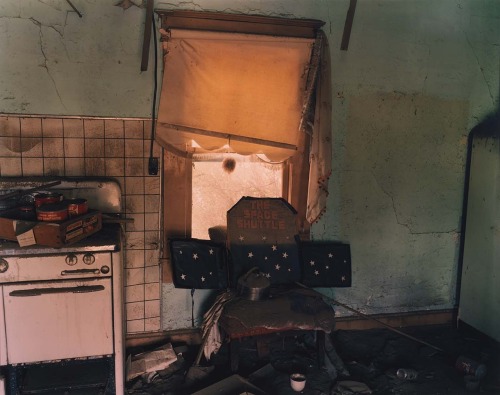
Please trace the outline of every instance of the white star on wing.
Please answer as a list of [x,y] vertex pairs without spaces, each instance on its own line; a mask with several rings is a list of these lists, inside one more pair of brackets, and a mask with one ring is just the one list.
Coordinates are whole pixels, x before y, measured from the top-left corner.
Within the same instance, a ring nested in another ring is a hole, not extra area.
[[266,236],[262,236],[262,240],[265,241],[267,240],[267,237]]
[[268,257],[266,256],[265,255],[264,260],[268,260]]
[[277,246],[276,245],[272,245],[272,250],[275,251],[277,250]]
[[254,256],[253,253],[254,252],[249,252],[248,254],[248,258],[252,258]]
[[240,234],[239,239],[240,241],[244,241],[244,237],[241,235]]
[[328,271],[329,267],[328,265],[324,267],[326,268],[324,269],[327,269]]
[[193,255],[193,259],[196,260],[198,259],[198,254],[194,253]]
[[310,263],[311,266],[314,266],[315,265],[315,261],[311,260]]
[[333,254],[331,253],[329,253],[328,256],[328,258],[333,258]]
[[315,275],[319,275],[319,271],[317,270],[315,270],[314,273]]
[[182,250],[180,250],[179,253],[181,256],[183,254]]
[[286,252],[282,254],[283,258],[285,258],[285,260],[288,256],[288,255]]
[[342,276],[341,279],[343,282],[346,281],[346,277],[344,276]]
[[211,249],[209,251],[210,255],[213,255],[214,251],[215,250]]
[[268,272],[265,276],[268,278],[271,278],[270,272],[269,274]]
[[281,266],[278,264],[276,264],[275,267],[276,270],[280,270]]
[[205,282],[205,277],[202,276],[201,279],[202,282]]
[[184,274],[182,274],[181,277],[182,280],[185,280],[187,276]]

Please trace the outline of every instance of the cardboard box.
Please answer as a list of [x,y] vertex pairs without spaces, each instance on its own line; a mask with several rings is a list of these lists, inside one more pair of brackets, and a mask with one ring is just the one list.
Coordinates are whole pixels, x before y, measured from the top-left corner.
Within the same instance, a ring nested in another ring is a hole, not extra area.
[[32,245],[40,245],[52,247],[61,247],[75,242],[81,240],[98,231],[102,228],[102,215],[100,211],[94,210],[89,210],[86,214],[63,221],[57,222],[25,221],[18,218],[18,209],[1,212],[0,220],[0,238],[14,241],[18,241],[21,247]]

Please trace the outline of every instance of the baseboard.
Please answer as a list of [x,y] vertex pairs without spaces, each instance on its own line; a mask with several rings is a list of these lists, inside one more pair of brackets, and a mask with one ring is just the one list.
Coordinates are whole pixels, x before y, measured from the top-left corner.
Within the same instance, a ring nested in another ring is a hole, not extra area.
[[[367,316],[373,318],[387,325],[398,328],[432,325],[455,325],[456,309],[445,309],[447,310],[421,311],[371,315]],[[337,317],[335,330],[364,330],[385,327],[380,323],[372,319],[356,316],[350,316],[346,317]]]
[[[422,326],[431,325],[456,325],[456,309],[446,309],[448,310],[421,311],[371,315],[367,316],[382,322],[387,325],[397,328]],[[183,343],[189,345],[199,345],[201,342],[200,328],[188,328],[184,329],[144,333],[128,334],[126,338],[126,347],[139,347],[150,346],[156,344],[164,344],[168,342],[175,343]],[[371,319],[355,316],[349,316],[345,317],[337,317],[335,330],[362,330],[378,328],[384,328],[382,324]]]

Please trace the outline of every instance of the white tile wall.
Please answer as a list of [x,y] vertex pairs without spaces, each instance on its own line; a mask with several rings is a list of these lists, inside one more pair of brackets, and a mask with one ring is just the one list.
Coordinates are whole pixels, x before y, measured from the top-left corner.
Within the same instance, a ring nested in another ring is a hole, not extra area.
[[[0,177],[17,176],[107,176],[115,178],[120,184],[122,188],[125,215],[135,221],[125,225],[126,242],[124,275],[125,279],[125,304],[127,316],[127,329],[128,333],[160,330],[160,269],[159,265],[160,231],[160,177],[147,175],[147,164],[150,148],[150,134],[151,122],[147,120],[76,118],[0,116]],[[155,142],[153,154],[161,159],[161,149]]]

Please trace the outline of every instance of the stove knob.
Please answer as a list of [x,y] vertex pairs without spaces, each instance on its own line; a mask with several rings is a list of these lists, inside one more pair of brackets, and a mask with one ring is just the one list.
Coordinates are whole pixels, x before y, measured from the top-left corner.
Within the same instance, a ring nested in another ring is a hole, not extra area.
[[1,258],[0,259],[0,273],[4,273],[8,270],[9,266],[7,261],[5,259]]
[[104,266],[102,266],[101,269],[101,273],[104,274],[108,274],[110,271],[110,267],[106,265]]
[[90,265],[94,263],[95,261],[95,256],[91,253],[85,253],[83,257],[83,262],[88,265]]
[[66,264],[72,266],[76,264],[78,260],[77,256],[74,254],[68,254],[65,259]]

